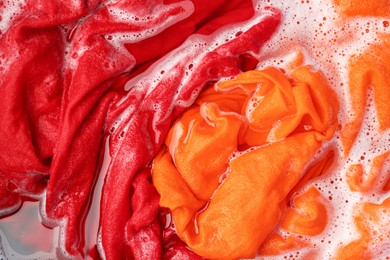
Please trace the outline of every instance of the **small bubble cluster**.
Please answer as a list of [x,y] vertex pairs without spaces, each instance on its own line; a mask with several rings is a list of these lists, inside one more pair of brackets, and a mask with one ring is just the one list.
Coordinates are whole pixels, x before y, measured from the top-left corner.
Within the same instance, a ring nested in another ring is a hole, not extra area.
[[[260,69],[269,66],[276,66],[289,71],[289,65],[294,63],[301,53],[304,58],[303,63],[313,65],[314,69],[322,71],[337,94],[341,105],[339,116],[339,123],[352,119],[356,116],[352,109],[350,94],[348,88],[348,62],[352,55],[358,55],[371,46],[379,42],[379,34],[388,32],[389,21],[379,18],[365,18],[343,19],[331,1],[322,1],[316,0],[276,1],[260,0],[259,5],[271,5],[283,11],[283,20],[279,30],[267,44],[262,51],[258,68]],[[390,144],[390,131],[380,132],[373,99],[373,94],[370,90],[367,97],[367,104],[362,127],[351,151],[347,157],[343,158],[343,146],[340,139],[340,132],[336,132],[332,140],[323,145],[322,149],[314,156],[313,161],[317,160],[331,149],[335,151],[335,161],[326,174],[306,184],[315,186],[329,203],[328,211],[330,215],[327,228],[321,235],[309,238],[313,248],[321,249],[321,259],[333,259],[338,249],[357,239],[361,236],[354,223],[354,209],[365,202],[380,203],[388,196],[373,186],[371,192],[364,194],[357,192],[352,192],[348,186],[346,173],[350,165],[359,164],[363,165],[366,173],[370,171],[374,158],[389,150]],[[371,250],[378,253],[378,257],[382,257],[389,253],[387,242],[389,238],[376,239]],[[379,183],[387,182],[389,172],[381,172]],[[284,259],[295,258],[292,254],[285,254]],[[389,169],[389,157],[383,167]],[[382,232],[374,229],[372,232]]]

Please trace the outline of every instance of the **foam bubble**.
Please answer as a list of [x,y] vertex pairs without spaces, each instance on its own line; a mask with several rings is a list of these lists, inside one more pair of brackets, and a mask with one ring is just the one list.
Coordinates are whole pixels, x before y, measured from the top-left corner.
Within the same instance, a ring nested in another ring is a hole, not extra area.
[[10,0],[6,1],[1,2],[3,6],[1,6],[0,11],[0,39],[2,35],[6,33],[11,26],[13,21],[14,20],[19,16],[26,5],[26,0]]
[[96,242],[97,249],[102,260],[106,260],[106,257],[105,252],[103,246],[102,240],[102,236],[101,229],[99,229],[97,239],[97,244]]
[[[194,7],[192,1],[182,1],[177,3],[173,3],[168,5],[158,5],[151,8],[152,12],[147,12],[147,14],[142,13],[138,14],[133,13],[137,9],[131,10],[125,10],[121,8],[110,6],[107,8],[113,20],[119,22],[127,22],[132,29],[130,32],[113,33],[107,36],[114,45],[122,45],[124,42],[131,43],[139,42],[157,35],[167,28],[180,21],[190,16],[194,11]],[[164,20],[160,20],[161,17],[164,17],[164,13],[169,13],[176,9],[177,11],[175,14],[169,15]],[[139,9],[141,10],[145,9],[149,10],[149,8],[144,7]],[[152,22],[157,21],[159,22]]]
[[[231,40],[261,21],[271,11],[263,10],[263,6],[274,6],[283,12],[283,21],[275,35],[264,47],[260,55],[253,53],[260,61],[258,69],[268,66],[277,66],[286,69],[301,51],[308,64],[313,64],[315,68],[323,71],[342,104],[339,119],[354,117],[351,108],[350,95],[346,87],[348,83],[348,60],[352,54],[360,53],[378,40],[377,32],[386,32],[390,31],[389,22],[379,18],[360,18],[341,21],[331,1],[317,0],[304,1],[298,0],[284,1],[254,0],[256,13],[252,18],[235,26],[224,27],[209,36],[193,35],[179,47],[151,66],[147,71],[129,81],[125,87],[129,94],[116,104],[121,104],[131,97],[139,101],[158,90],[157,86],[162,80],[183,73],[183,79],[172,101],[170,111],[174,105],[189,107],[200,92],[200,87],[195,90],[189,100],[179,100],[179,95],[183,89],[192,79],[192,72],[197,70],[200,62],[206,54]],[[339,246],[358,238],[359,234],[353,222],[353,208],[363,202],[379,203],[389,197],[389,193],[371,195],[351,192],[346,182],[346,171],[351,164],[362,163],[368,172],[374,157],[388,150],[390,146],[389,131],[379,133],[373,103],[366,112],[362,128],[348,158],[336,162],[329,175],[320,177],[312,182],[326,199],[331,202],[328,208],[329,220],[327,229],[320,235],[309,239],[323,252],[320,258],[327,259],[332,258]],[[121,52],[125,54],[124,43],[138,42],[156,35],[173,24],[188,17],[194,10],[190,0],[171,4],[170,8],[182,7],[182,12],[144,30],[108,34],[104,36],[108,43]],[[123,21],[136,25],[151,23],[165,8],[156,7],[153,14],[146,16],[108,7],[113,19],[119,22]],[[8,30],[13,19],[19,14],[25,3],[23,0],[12,0],[7,2],[7,11],[0,14],[0,30],[3,34]],[[49,226],[58,227],[59,247],[65,257],[71,257],[64,251],[65,239],[64,229],[67,220],[55,221],[48,219],[45,210],[45,194],[42,194],[40,205],[42,221]],[[136,105],[129,105],[110,127],[110,132],[120,131],[124,133],[128,130],[129,123],[124,121],[136,112]],[[65,58],[71,62],[67,65],[71,68],[77,67],[77,60],[86,52],[88,48],[73,50],[70,42],[65,47]],[[332,140],[325,144],[312,160],[314,161],[331,149],[343,151],[338,131]],[[286,253],[280,257],[293,259],[305,254],[310,248]],[[389,242],[375,241],[373,248],[378,251],[389,252]],[[95,225],[93,233],[97,232],[97,245],[100,255],[104,258],[101,230],[97,231]],[[160,134],[156,124],[168,114],[154,113],[153,124],[156,134]],[[0,234],[1,244],[0,253],[16,257],[15,253],[4,252],[5,237]],[[244,151],[238,151],[232,154],[230,160],[261,147],[254,147]],[[4,71],[12,61],[4,59],[0,49],[0,64]],[[107,63],[103,64],[107,69],[115,67],[115,57],[107,57]],[[62,26],[64,40],[73,28]],[[186,66],[185,72],[177,71],[176,66],[184,62]],[[181,137],[183,130],[179,127],[173,138]],[[151,105],[152,110],[159,111],[160,105],[156,103]],[[383,182],[388,177],[384,172],[380,177]],[[385,168],[390,168],[390,162],[386,161]],[[228,172],[221,176],[222,182]],[[144,91],[145,95],[137,94]],[[98,184],[96,190],[101,190]],[[383,219],[388,220],[384,214]],[[170,152],[175,149],[170,147]],[[257,103],[253,101],[253,106]]]
[[[306,1],[277,1],[259,0],[258,5],[271,5],[281,9],[284,17],[278,31],[274,36],[264,47],[260,57],[259,69],[269,66],[277,66],[287,70],[289,64],[297,58],[299,51],[304,55],[306,64],[310,64],[324,73],[333,89],[337,93],[341,106],[339,120],[351,119],[355,116],[351,107],[351,98],[348,88],[348,63],[351,55],[361,53],[370,46],[378,42],[378,32],[388,32],[388,28],[381,18],[361,18],[342,20],[331,1],[314,0]],[[378,128],[378,123],[372,98],[372,93],[369,93],[367,99],[372,104],[368,104],[362,128],[348,157],[342,158],[343,149],[340,139],[340,133],[336,132],[332,140],[324,145],[313,159],[314,161],[330,149],[339,151],[337,162],[333,166],[330,173],[311,182],[307,185],[315,185],[324,197],[330,202],[328,226],[326,230],[318,236],[310,238],[310,242],[314,243],[314,248],[319,248],[321,253],[320,259],[329,259],[334,258],[338,248],[360,237],[354,223],[353,209],[362,202],[381,203],[390,194],[373,192],[376,196],[372,196],[372,192],[366,195],[358,192],[352,192],[346,182],[346,173],[349,166],[358,163],[362,163],[367,173],[371,169],[373,158],[389,150],[390,144],[389,138],[390,134],[389,130],[381,133]],[[386,242],[376,241],[372,248],[386,248]],[[385,179],[385,172],[381,178]]]

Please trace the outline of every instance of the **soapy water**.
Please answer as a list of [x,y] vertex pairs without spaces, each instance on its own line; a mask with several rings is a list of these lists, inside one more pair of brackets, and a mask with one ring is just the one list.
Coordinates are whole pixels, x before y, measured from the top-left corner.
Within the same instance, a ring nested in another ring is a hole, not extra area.
[[[382,18],[365,18],[343,19],[340,15],[331,1],[273,1],[263,0],[263,4],[269,4],[281,10],[284,14],[282,24],[272,39],[266,43],[260,55],[258,69],[268,66],[278,66],[287,70],[289,64],[302,52],[306,64],[312,64],[324,73],[332,88],[338,95],[341,110],[338,117],[341,124],[353,118],[354,114],[351,107],[351,97],[348,90],[348,63],[351,55],[359,54],[372,45],[379,42],[378,34],[388,32],[388,22]],[[325,154],[330,149],[336,151],[338,159],[330,169],[330,173],[316,179],[307,185],[313,185],[330,201],[332,206],[327,210],[330,216],[326,230],[316,237],[310,237],[310,242],[314,244],[313,248],[320,249],[318,259],[333,259],[340,246],[344,246],[361,236],[354,224],[354,208],[365,201],[380,204],[384,200],[389,197],[390,193],[382,193],[373,186],[373,193],[363,194],[356,192],[351,192],[346,182],[346,172],[351,164],[362,163],[368,173],[375,157],[389,150],[390,144],[390,129],[380,133],[373,100],[372,93],[369,91],[367,98],[368,102],[362,127],[353,147],[348,156],[343,158],[343,148],[339,132],[336,132],[332,140],[323,146],[319,154]],[[389,235],[385,235],[382,241],[375,241],[372,249],[373,257],[379,259],[390,255]],[[389,163],[383,165],[382,178],[389,174]],[[296,255],[299,251],[286,253],[283,257],[289,257]],[[387,214],[382,220],[388,222],[390,218]]]
[[[311,64],[324,73],[332,88],[338,95],[341,106],[339,121],[343,122],[353,117],[348,89],[348,62],[351,55],[360,53],[373,44],[378,43],[378,32],[388,32],[388,22],[382,18],[364,18],[342,19],[331,1],[312,0],[308,1],[276,1],[262,0],[254,3],[256,7],[273,6],[282,11],[282,23],[269,42],[264,45],[260,54],[253,54],[260,60],[258,70],[267,66],[276,66],[288,71],[288,65],[302,52],[306,63]],[[390,146],[390,129],[380,133],[375,111],[375,106],[372,102],[367,104],[367,109],[362,127],[353,147],[347,158],[343,158],[343,148],[339,132],[318,152],[319,158],[330,150],[336,151],[336,161],[327,174],[316,179],[311,182],[331,203],[327,210],[329,215],[327,228],[320,235],[309,238],[314,248],[320,248],[320,259],[331,259],[339,247],[359,238],[360,235],[354,224],[354,207],[363,202],[382,203],[390,194],[377,192],[365,194],[351,191],[346,182],[346,172],[351,164],[362,163],[368,173],[370,169],[373,158],[387,151]],[[60,236],[59,228],[49,229],[41,224],[38,202],[25,201],[21,209],[12,216],[0,219],[0,259],[46,259],[55,258]],[[242,30],[250,29],[251,23],[243,23],[234,27],[219,31],[221,35],[212,42],[205,36],[193,36],[175,51],[165,57],[144,73],[130,81],[126,87],[128,91],[133,85],[150,87],[149,93],[158,82],[160,77],[171,71],[179,58],[176,54],[185,50],[194,54],[192,64],[187,70],[196,70],[197,64],[201,57],[196,57],[196,53],[205,53],[231,39]],[[99,195],[105,171],[107,170],[109,158],[105,156],[96,186],[93,201],[100,202]],[[386,237],[383,241],[376,241],[375,247],[378,259],[390,254],[389,244],[390,238]],[[108,35],[106,39],[114,45],[119,46],[121,41],[136,36],[122,35]],[[298,258],[311,248],[286,253],[279,258]],[[2,14],[1,31],[5,32],[11,18],[10,11]],[[94,202],[87,218],[86,230],[90,223],[89,219],[98,216]],[[387,158],[381,178],[385,181],[386,175],[389,171],[390,163]],[[142,32],[142,37],[152,37],[154,32]],[[98,226],[91,226],[91,231],[99,236]],[[14,5],[12,12],[17,13],[20,6]],[[383,214],[383,221],[390,221],[390,217]],[[93,245],[93,241],[86,246],[86,253]],[[250,22],[257,23],[262,18],[253,18]],[[114,10],[115,16],[119,19],[121,14]],[[187,80],[185,76],[181,85],[185,85]],[[372,100],[371,92],[366,100]],[[109,149],[107,144],[105,155]],[[38,239],[37,234],[43,235]],[[26,222],[26,226],[19,225]],[[33,243],[37,241],[42,244]]]
[[2,1],[0,4],[0,35],[5,34],[8,29],[11,25],[12,21],[18,17],[23,9],[24,7],[25,9],[26,1],[24,0],[10,0],[6,1]]
[[38,202],[25,201],[22,208],[16,213],[10,217],[0,220],[0,259],[55,259],[55,252],[59,228],[50,229],[42,225],[39,211]]
[[[61,253],[64,257],[69,258],[66,252],[59,253],[58,250],[63,247],[60,243],[64,243],[65,235],[62,227],[66,224],[56,223],[50,223],[57,227],[51,228],[43,225],[42,222],[51,222],[47,220],[43,221],[43,218],[46,218],[44,210],[45,206],[45,200],[41,199],[40,203],[37,201],[24,201],[20,210],[11,216],[0,219],[0,259],[18,259],[22,260],[35,259],[41,260],[56,259]],[[109,154],[108,139],[106,141],[105,152],[100,173],[96,182],[94,195],[91,202],[91,206],[86,219],[84,231],[85,235],[85,245],[84,250],[87,259],[91,259],[88,253],[96,247],[98,251],[103,252],[100,239],[95,240],[100,236],[98,228],[100,199],[105,175],[111,158]]]

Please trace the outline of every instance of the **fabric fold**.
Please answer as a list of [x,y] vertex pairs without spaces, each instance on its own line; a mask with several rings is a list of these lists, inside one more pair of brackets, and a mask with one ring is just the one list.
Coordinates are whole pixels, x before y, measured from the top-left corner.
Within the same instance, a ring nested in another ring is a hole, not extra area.
[[[155,159],[152,171],[153,182],[161,196],[160,206],[171,210],[177,233],[196,254],[211,259],[234,259],[242,257],[254,257],[262,243],[272,231],[279,221],[286,206],[286,198],[303,176],[305,168],[321,145],[322,141],[329,140],[334,133],[337,123],[338,101],[321,72],[314,72],[308,67],[300,67],[293,71],[288,77],[279,70],[271,67],[260,71],[250,71],[243,73],[231,80],[223,81],[208,89],[198,98],[195,105],[178,119],[171,129],[159,156]],[[223,147],[220,153],[209,152],[219,147]],[[193,167],[180,167],[190,161]],[[226,128],[224,121],[228,121],[229,128]],[[204,165],[210,161],[211,168]]]

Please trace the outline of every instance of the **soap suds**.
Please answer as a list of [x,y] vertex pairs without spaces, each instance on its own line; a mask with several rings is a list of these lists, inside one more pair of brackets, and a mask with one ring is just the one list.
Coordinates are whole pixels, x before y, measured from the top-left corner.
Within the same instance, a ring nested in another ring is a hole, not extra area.
[[[381,18],[342,18],[331,1],[316,0],[304,1],[278,1],[260,0],[259,5],[270,5],[282,10],[283,16],[282,24],[272,38],[264,47],[260,55],[259,69],[269,66],[275,66],[288,70],[288,66],[296,59],[300,52],[304,58],[304,64],[311,64],[315,70],[322,71],[338,96],[340,104],[339,122],[343,124],[345,120],[351,120],[355,116],[351,107],[351,98],[348,87],[348,76],[349,60],[352,55],[360,54],[372,45],[380,42],[379,34],[389,32],[388,22]],[[310,241],[321,253],[319,259],[333,259],[340,246],[345,245],[362,236],[355,227],[354,218],[354,208],[362,203],[367,202],[378,204],[390,195],[386,193],[372,192],[364,195],[358,192],[352,192],[346,182],[346,173],[349,166],[360,162],[368,173],[370,169],[374,158],[390,149],[390,130],[380,133],[371,91],[367,97],[368,102],[362,127],[353,147],[347,158],[342,158],[343,147],[339,137],[340,133],[336,132],[332,140],[326,144],[318,154],[322,154],[329,146],[333,146],[340,152],[338,161],[334,163],[331,173],[320,177],[308,184],[317,187],[321,194],[331,202],[331,206],[328,210],[329,218],[326,230],[316,237],[310,237]],[[379,254],[390,243],[388,238],[382,241],[376,240],[372,248],[382,249],[372,251]],[[293,255],[297,252],[288,252],[284,256]],[[390,164],[385,164],[386,168]]]

